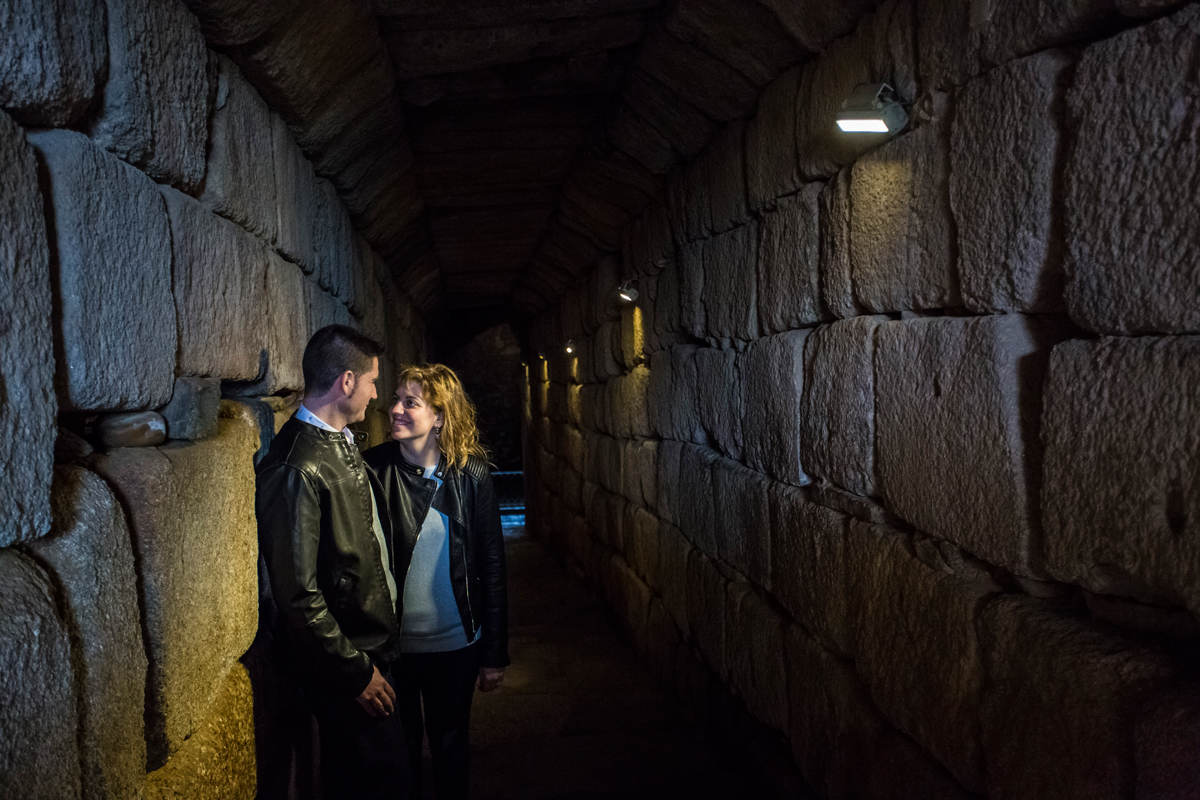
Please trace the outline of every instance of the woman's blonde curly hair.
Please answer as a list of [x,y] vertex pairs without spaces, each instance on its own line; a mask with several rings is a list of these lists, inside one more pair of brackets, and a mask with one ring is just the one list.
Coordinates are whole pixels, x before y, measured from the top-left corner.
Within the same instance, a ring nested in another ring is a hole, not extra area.
[[443,426],[437,443],[451,465],[460,469],[466,466],[469,455],[487,460],[487,452],[480,442],[476,419],[475,408],[468,398],[459,379],[453,370],[443,364],[421,364],[405,366],[400,372],[397,379],[398,389],[411,382],[420,386],[424,402],[443,415]]

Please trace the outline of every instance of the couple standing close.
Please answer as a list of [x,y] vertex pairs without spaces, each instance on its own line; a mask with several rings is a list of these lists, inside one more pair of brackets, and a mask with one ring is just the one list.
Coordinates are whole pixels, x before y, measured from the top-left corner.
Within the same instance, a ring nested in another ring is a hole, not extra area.
[[318,330],[307,344],[302,361],[306,391],[302,406],[280,431],[258,468],[256,503],[260,543],[278,616],[277,630],[283,669],[298,682],[319,724],[322,784],[326,800],[418,797],[424,732],[429,738],[438,800],[467,797],[469,778],[468,724],[474,686],[488,692],[500,684],[508,661],[506,587],[500,514],[491,476],[478,439],[472,407],[453,371],[441,365],[409,366],[400,373],[390,411],[391,440],[360,454],[348,425],[364,420],[368,404],[375,396],[382,345],[351,328],[335,325]]

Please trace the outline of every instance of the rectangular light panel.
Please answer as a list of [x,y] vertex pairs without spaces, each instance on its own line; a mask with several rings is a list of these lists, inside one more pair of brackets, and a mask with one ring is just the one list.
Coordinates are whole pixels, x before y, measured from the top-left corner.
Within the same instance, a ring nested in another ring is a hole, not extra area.
[[864,132],[885,133],[889,130],[885,122],[881,119],[838,119],[837,123],[840,129],[844,132]]

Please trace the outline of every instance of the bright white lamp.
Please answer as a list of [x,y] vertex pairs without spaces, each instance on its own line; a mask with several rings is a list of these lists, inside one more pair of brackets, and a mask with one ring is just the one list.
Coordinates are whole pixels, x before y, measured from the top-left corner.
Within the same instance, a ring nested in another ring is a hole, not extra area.
[[857,133],[897,133],[907,124],[908,116],[895,94],[894,90],[888,84],[860,84],[842,104],[842,108],[837,115],[837,123],[842,132]]

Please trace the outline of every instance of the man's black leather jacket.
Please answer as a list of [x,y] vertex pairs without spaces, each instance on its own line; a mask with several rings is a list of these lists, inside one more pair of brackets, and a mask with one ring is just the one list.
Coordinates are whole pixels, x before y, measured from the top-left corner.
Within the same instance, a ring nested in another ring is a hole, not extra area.
[[398,653],[398,612],[391,599],[372,522],[371,492],[375,491],[381,523],[396,576],[390,523],[383,500],[383,488],[358,451],[342,434],[323,430],[293,417],[283,426],[257,469],[256,509],[260,544],[278,613],[282,636],[301,677],[326,689],[358,696],[372,679],[374,661],[391,661]]
[[[398,542],[396,559],[398,583],[402,584],[421,528],[430,506],[445,514],[449,521],[449,552],[451,580],[458,609],[468,641],[472,641],[480,630],[480,666],[500,668],[508,665],[507,603],[504,548],[499,508],[490,471],[483,460],[471,456],[463,469],[450,466],[443,454],[435,473],[443,482],[439,490],[436,481],[423,477],[423,469],[406,461],[397,442],[388,441],[365,452],[364,457],[383,483],[392,525]],[[403,593],[402,588],[399,614],[402,618]]]

